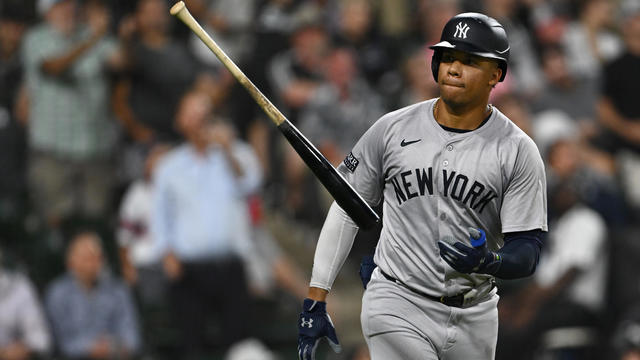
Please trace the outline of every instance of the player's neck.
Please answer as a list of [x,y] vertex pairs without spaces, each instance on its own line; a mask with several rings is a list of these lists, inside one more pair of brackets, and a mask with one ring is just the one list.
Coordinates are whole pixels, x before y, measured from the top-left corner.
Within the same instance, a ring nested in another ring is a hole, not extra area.
[[447,103],[439,97],[434,106],[434,117],[439,124],[449,128],[464,130],[473,130],[479,127],[491,112],[491,108],[486,101],[480,104],[473,104],[457,106],[454,104]]

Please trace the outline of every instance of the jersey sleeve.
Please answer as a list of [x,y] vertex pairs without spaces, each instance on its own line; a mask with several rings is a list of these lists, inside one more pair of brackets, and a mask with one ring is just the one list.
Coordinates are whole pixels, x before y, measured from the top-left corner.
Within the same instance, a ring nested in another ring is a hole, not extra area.
[[383,181],[383,158],[385,142],[384,138],[386,122],[383,117],[371,126],[358,141],[351,151],[340,164],[337,169],[370,206],[374,206],[378,205],[382,197]]
[[547,232],[547,210],[546,179],[543,161],[536,146],[530,138],[525,138],[518,144],[514,167],[509,181],[503,196],[502,206],[500,212],[503,233],[540,229]]

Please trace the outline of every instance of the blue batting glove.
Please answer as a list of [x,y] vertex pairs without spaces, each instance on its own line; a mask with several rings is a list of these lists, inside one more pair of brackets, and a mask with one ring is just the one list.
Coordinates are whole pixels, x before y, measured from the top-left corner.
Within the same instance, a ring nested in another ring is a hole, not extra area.
[[338,340],[334,326],[326,310],[326,302],[312,300],[307,298],[303,303],[303,309],[299,316],[298,327],[299,334],[298,337],[298,360],[314,360],[316,349],[320,340],[325,336],[333,350],[338,353],[342,350]]
[[377,266],[374,261],[374,255],[368,255],[363,257],[360,266],[359,273],[364,289],[366,289],[367,285],[371,278],[373,272]]
[[455,242],[453,245],[443,241],[438,241],[438,245],[440,249],[440,256],[455,270],[462,273],[476,273],[495,274],[501,263],[501,259],[499,255],[489,250],[486,244],[486,235],[484,231],[480,229],[468,228],[472,247],[460,242]]

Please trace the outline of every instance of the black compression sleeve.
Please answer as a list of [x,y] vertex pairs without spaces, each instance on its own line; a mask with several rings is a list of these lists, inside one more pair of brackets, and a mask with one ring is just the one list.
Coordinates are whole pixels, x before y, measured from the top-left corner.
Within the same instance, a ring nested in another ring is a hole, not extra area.
[[504,240],[505,244],[497,253],[501,259],[501,263],[498,269],[493,275],[502,279],[515,279],[529,276],[534,273],[539,260],[540,251],[542,247],[542,239],[543,233],[540,229],[528,231],[509,233],[505,234]]

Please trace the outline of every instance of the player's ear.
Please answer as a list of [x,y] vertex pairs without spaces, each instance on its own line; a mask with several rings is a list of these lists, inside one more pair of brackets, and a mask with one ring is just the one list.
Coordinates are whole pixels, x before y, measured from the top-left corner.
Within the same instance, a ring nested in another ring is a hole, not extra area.
[[498,83],[500,80],[502,76],[503,70],[496,64],[491,70],[491,76],[488,83],[491,87],[495,87]]

